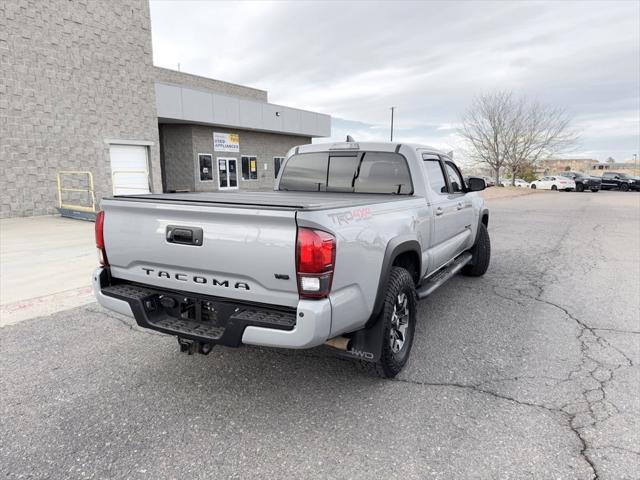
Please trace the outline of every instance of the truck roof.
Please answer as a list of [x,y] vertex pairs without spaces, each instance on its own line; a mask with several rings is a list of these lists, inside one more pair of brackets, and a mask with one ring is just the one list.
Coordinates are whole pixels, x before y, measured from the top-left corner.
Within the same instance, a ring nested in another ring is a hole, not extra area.
[[331,151],[367,151],[390,152],[396,152],[402,147],[408,147],[417,151],[425,150],[446,155],[446,153],[436,148],[430,146],[412,143],[392,142],[359,142],[336,142],[318,143],[302,145],[293,148],[290,154],[295,152],[300,153],[322,152]]

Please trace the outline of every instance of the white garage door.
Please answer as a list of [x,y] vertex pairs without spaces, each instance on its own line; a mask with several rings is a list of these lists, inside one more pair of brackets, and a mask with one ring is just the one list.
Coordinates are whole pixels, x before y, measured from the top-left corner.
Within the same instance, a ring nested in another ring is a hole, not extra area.
[[118,195],[146,194],[150,193],[149,184],[149,177],[147,151],[147,146],[121,145],[111,145],[110,150],[111,170],[112,174],[113,194]]

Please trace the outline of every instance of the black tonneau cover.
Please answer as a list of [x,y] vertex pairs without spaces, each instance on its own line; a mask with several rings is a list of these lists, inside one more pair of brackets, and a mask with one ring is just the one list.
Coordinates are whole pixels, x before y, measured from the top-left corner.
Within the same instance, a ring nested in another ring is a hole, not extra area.
[[343,193],[337,192],[306,192],[276,191],[258,192],[236,191],[234,192],[206,192],[129,195],[111,197],[107,200],[121,200],[160,203],[207,204],[212,204],[218,206],[231,206],[241,208],[263,208],[305,210],[316,210],[340,208],[416,199],[416,196],[408,195],[374,194]]

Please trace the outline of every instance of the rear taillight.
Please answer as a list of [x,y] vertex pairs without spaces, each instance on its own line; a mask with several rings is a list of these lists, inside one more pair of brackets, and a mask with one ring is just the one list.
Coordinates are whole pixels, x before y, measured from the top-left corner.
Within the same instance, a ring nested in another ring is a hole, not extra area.
[[300,298],[323,298],[329,295],[331,287],[335,261],[336,241],[333,235],[325,231],[301,227],[297,231],[297,279]]
[[96,247],[98,250],[98,256],[100,265],[105,266],[109,266],[109,265],[106,253],[104,238],[104,211],[99,211],[96,216],[95,227],[95,233]]

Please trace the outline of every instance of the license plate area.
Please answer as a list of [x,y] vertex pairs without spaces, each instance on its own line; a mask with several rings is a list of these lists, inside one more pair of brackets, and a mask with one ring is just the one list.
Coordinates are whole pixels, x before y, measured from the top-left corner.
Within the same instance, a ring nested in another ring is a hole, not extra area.
[[292,330],[296,324],[296,309],[248,303],[240,303],[234,300],[190,294],[185,292],[162,290],[113,278],[108,286],[102,286],[101,290],[104,295],[127,301],[131,307],[137,322],[140,326],[195,340],[234,346],[240,345],[244,330],[248,325],[283,330]]
[[152,312],[157,309],[161,313],[175,319],[191,322],[199,323],[223,328],[227,326],[229,319],[235,315],[242,313],[248,307],[243,307],[225,302],[180,295],[175,295],[164,293],[156,294],[145,302],[145,309]]

